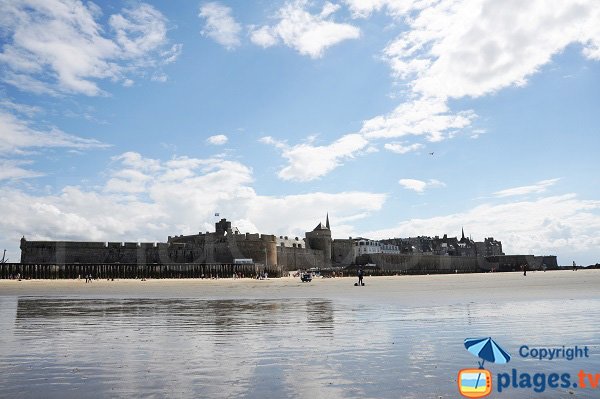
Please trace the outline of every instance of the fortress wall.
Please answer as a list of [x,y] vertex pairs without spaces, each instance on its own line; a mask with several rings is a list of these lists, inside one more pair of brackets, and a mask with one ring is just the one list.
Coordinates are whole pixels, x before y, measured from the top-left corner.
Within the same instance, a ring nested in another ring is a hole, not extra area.
[[54,263],[58,264],[69,263],[129,263],[133,264],[162,263],[170,263],[175,262],[177,257],[171,256],[173,252],[168,244],[162,243],[154,243],[86,242],[43,241],[21,241],[21,263]]
[[198,245],[187,245],[183,248],[177,249],[170,249],[173,253],[171,257],[177,259],[177,262],[192,263],[232,263],[234,259],[253,259],[254,262],[261,263],[265,263],[265,253],[266,255],[268,264],[272,266],[277,264],[277,256],[275,238],[274,236],[266,235],[253,235],[241,235],[217,236]]
[[494,263],[498,271],[516,271],[521,270],[522,265],[527,265],[528,270],[542,270],[544,265],[548,268],[558,268],[557,260],[557,256],[545,256],[523,255],[497,255],[495,256],[490,256],[486,257],[487,260]]
[[315,267],[322,267],[325,265],[324,260],[324,252],[320,250],[294,247],[285,247],[277,246],[277,254],[278,264],[282,269],[284,271],[291,271],[301,269],[306,270]]
[[477,272],[482,269],[487,270],[491,270],[494,265],[482,257],[450,256],[426,255],[379,254],[366,254],[358,256],[355,264],[365,264],[370,263],[375,265],[385,272],[400,272],[417,273],[421,272],[428,273],[448,273],[456,271],[463,272]]
[[265,248],[268,265],[277,265],[277,256],[275,236],[254,234],[246,235],[217,236],[213,235],[205,236],[199,243],[187,238],[182,242],[178,239],[172,239],[172,243],[139,243],[101,242],[21,241],[21,263],[103,263],[158,264],[181,263],[232,263],[235,258],[250,258],[259,263],[265,263]]
[[349,265],[354,263],[353,241],[348,239],[337,239],[333,240],[332,247],[332,260],[335,265]]
[[235,258],[248,258],[253,259],[254,262],[265,264],[265,255],[266,257],[266,263],[271,267],[277,265],[278,261],[275,236],[271,235],[251,235],[247,234],[246,237],[251,237],[251,239],[238,239],[237,235],[234,238],[235,245],[230,245],[230,249]]

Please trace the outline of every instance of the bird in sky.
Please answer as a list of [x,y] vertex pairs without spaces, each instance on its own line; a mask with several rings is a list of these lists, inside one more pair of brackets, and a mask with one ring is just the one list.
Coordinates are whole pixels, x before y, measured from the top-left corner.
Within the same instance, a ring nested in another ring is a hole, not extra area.
[[432,152],[428,153],[432,156],[434,155],[434,152]]

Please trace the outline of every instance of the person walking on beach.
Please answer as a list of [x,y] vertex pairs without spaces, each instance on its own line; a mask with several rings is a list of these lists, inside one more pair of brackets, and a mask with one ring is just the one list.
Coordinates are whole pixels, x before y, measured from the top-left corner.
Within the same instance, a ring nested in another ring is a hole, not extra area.
[[359,268],[357,273],[358,275],[358,285],[360,286],[364,285],[363,282],[364,273],[362,269],[360,268]]
[[521,267],[523,267],[523,275],[526,276],[527,272],[527,264],[525,264]]

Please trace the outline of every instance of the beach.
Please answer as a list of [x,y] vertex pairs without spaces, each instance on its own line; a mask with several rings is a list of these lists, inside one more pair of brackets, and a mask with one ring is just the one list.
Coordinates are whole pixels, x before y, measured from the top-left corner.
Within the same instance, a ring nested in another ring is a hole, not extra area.
[[[477,367],[479,359],[464,349],[463,340],[473,337],[493,337],[513,358],[508,364],[484,364],[494,378],[491,397],[597,398],[598,390],[570,387],[528,387],[497,389],[497,377],[503,373],[571,373],[575,382],[579,371],[600,372],[600,323],[598,319],[600,272],[580,270],[519,273],[500,273],[415,276],[365,277],[365,287],[355,287],[356,277],[318,279],[303,284],[298,278],[193,280],[126,280],[112,281],[58,280],[0,281],[0,327],[4,333],[0,345],[0,397],[37,398],[124,397],[361,398],[457,398],[457,371]],[[572,346],[589,347],[589,358],[544,360],[521,357],[519,351],[524,344],[531,348]]]
[[249,279],[149,279],[145,281],[138,279],[125,279],[112,281],[96,280],[86,285],[85,280],[0,280],[0,296],[110,296],[125,297],[225,299],[260,299],[305,298],[356,299],[371,301],[395,299],[408,304],[447,304],[502,300],[518,300],[591,298],[597,296],[600,285],[600,271],[590,270],[569,271],[530,272],[526,277],[521,272],[509,273],[492,273],[365,277],[366,286],[362,289],[353,287],[356,277],[330,278],[315,278],[311,283],[302,283],[299,278],[286,277],[263,280]]

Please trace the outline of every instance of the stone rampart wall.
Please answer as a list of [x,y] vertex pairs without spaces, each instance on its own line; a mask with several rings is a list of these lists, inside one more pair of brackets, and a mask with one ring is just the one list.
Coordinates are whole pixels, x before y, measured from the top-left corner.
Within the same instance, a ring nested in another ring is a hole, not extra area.
[[374,264],[383,271],[391,272],[422,273],[431,273],[472,272],[477,272],[483,270],[491,270],[493,265],[484,258],[480,257],[451,256],[421,255],[380,254],[368,254],[360,255],[356,260],[356,264],[360,265],[369,264]]

